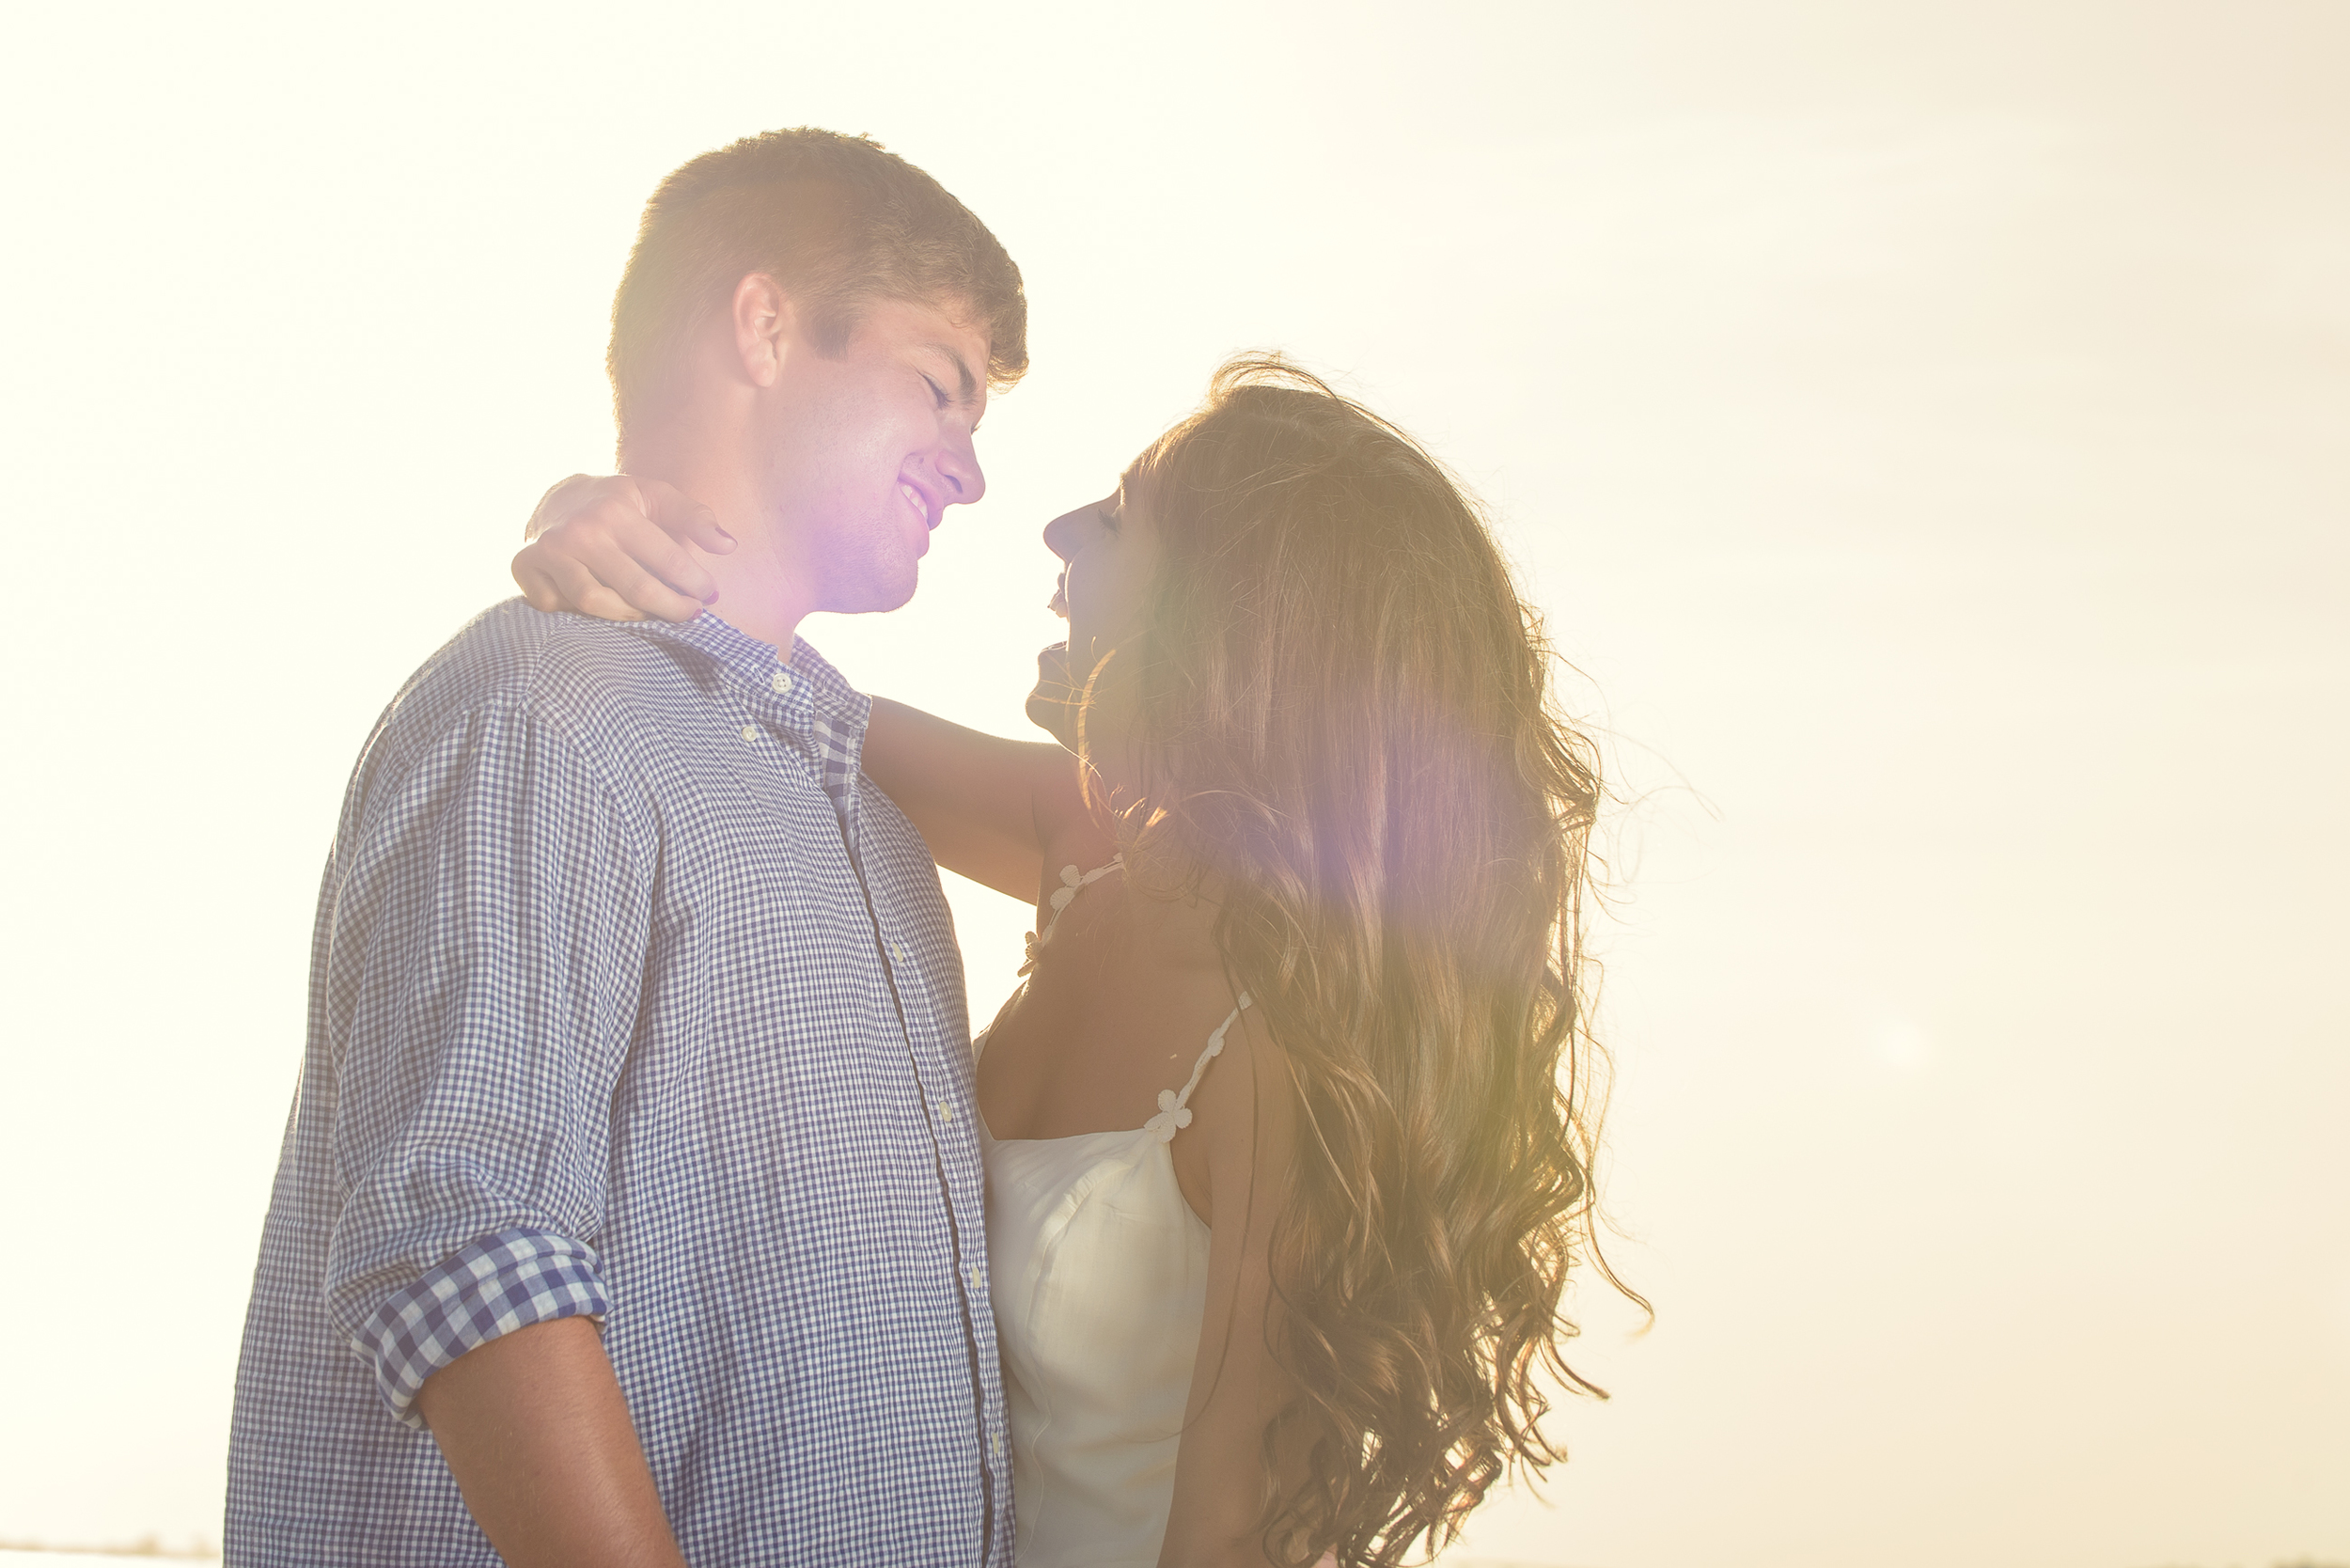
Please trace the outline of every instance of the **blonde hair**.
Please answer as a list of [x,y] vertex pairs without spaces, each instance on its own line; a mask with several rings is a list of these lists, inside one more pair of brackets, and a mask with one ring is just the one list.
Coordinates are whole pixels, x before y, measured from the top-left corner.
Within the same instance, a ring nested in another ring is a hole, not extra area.
[[1267,1428],[1263,1544],[1276,1561],[1397,1564],[1418,1544],[1439,1548],[1513,1461],[1540,1469],[1564,1454],[1545,1432],[1542,1370],[1596,1394],[1562,1359],[1566,1276],[1585,1257],[1613,1282],[1592,1231],[1600,1054],[1589,1029],[1582,926],[1600,782],[1594,747],[1557,712],[1547,685],[1551,656],[1483,519],[1439,465],[1402,431],[1277,357],[1252,354],[1220,368],[1204,408],[1155,443],[1136,472],[1163,551],[1137,659],[1140,795],[1123,810],[1142,878],[1216,890],[1219,946],[1289,1066],[1300,1131],[1288,1203],[1269,1242],[1275,1299],[1267,1343],[1297,1392]]

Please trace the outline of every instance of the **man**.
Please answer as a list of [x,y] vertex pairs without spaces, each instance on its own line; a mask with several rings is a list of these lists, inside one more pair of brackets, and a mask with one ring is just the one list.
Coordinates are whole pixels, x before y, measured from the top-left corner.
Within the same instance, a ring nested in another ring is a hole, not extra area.
[[705,500],[721,619],[619,625],[499,604],[431,658],[392,701],[359,759],[323,884],[314,949],[307,1050],[266,1228],[238,1380],[225,1548],[231,1564],[1009,1563],[1011,1509],[960,964],[936,877],[918,835],[858,771],[868,702],[793,634],[805,614],[899,606],[944,510],[984,492],[971,439],[987,393],[1026,367],[1020,274],[990,233],[931,179],[869,142],[805,129],[755,137],[691,161],[653,195],[616,301],[610,355],[623,467]]

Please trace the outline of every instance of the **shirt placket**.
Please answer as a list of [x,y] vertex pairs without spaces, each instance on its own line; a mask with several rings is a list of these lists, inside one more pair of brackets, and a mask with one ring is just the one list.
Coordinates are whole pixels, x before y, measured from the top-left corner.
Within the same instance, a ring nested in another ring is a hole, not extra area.
[[[925,1053],[916,1036],[916,1009],[905,976],[907,958],[903,937],[884,916],[863,852],[857,781],[860,776],[856,750],[839,734],[811,691],[799,691],[804,682],[779,660],[754,706],[768,709],[767,721],[793,736],[818,783],[834,807],[847,860],[864,894],[869,921],[888,982],[901,1035],[923,1107],[935,1171],[951,1226],[948,1244],[979,1416],[982,1485],[987,1497],[981,1561],[993,1561],[1009,1444],[1000,1395],[980,1373],[980,1323],[992,1323],[984,1253],[971,1242],[983,1236],[983,1203],[975,1182],[958,1182],[955,1161],[942,1132],[959,1122],[952,1095],[942,1090],[945,1052]],[[913,989],[931,1036],[938,1032],[928,1007],[928,988],[915,984]],[[744,741],[760,739],[758,718],[744,725]],[[970,1142],[968,1129],[963,1129],[955,1142]]]

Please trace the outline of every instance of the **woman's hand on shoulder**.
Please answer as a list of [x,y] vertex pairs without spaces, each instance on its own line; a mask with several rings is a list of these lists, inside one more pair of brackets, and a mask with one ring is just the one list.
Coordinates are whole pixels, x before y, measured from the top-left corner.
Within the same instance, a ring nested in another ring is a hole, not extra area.
[[695,553],[728,554],[735,545],[710,510],[662,480],[623,476],[592,477],[575,474],[548,490],[525,528],[526,546],[512,559],[512,575],[528,602],[540,611],[571,611],[613,620],[691,620],[717,598],[717,584]]

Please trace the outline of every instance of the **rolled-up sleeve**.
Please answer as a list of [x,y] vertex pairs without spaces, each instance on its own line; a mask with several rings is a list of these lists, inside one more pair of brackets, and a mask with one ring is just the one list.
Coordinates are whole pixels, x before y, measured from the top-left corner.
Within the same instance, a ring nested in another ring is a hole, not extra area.
[[478,1239],[412,1284],[388,1297],[354,1338],[354,1349],[372,1361],[378,1388],[388,1408],[408,1425],[421,1426],[412,1403],[427,1377],[466,1352],[514,1328],[573,1315],[603,1316],[609,1307],[591,1249],[562,1236],[516,1229]]
[[643,834],[589,746],[509,696],[459,715],[401,757],[368,758],[337,862],[321,1007],[337,1061],[331,1146],[340,1203],[328,1248],[324,1305],[333,1328],[367,1361],[391,1415],[413,1426],[415,1394],[433,1372],[490,1339],[533,1324],[610,1309],[594,1245],[603,1227],[614,1090],[629,1054],[648,940],[650,895]]

